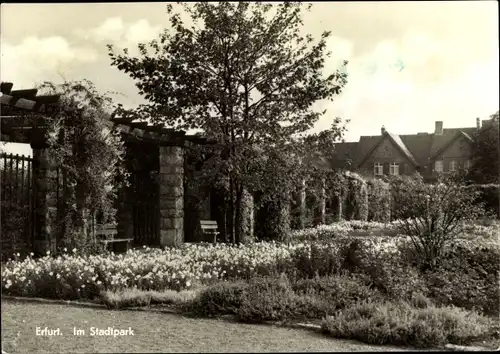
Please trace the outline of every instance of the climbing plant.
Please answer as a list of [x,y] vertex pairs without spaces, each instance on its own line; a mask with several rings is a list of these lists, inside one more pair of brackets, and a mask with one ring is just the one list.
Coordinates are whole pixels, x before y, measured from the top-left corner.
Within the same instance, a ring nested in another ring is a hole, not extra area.
[[127,183],[126,172],[123,164],[125,149],[119,133],[113,130],[109,120],[114,108],[109,93],[102,94],[98,92],[92,82],[84,80],[82,81],[67,81],[58,85],[48,82],[41,84],[38,89],[48,94],[60,94],[60,109],[53,116],[48,131],[49,155],[52,165],[60,170],[61,181],[55,181],[62,186],[60,206],[56,224],[58,243],[61,247],[72,247],[87,248],[94,243],[89,237],[87,222],[91,216],[98,213],[103,221],[113,221],[115,214],[115,200],[120,187]]

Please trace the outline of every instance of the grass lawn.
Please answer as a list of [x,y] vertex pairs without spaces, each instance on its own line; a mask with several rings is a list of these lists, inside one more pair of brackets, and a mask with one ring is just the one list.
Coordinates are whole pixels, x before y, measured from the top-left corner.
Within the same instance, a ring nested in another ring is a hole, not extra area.
[[[402,349],[383,346],[372,346],[352,341],[332,339],[310,331],[290,329],[261,325],[240,324],[217,320],[185,318],[177,315],[149,312],[117,311],[76,307],[65,305],[44,304],[10,301],[3,300],[2,305],[2,348],[8,353],[94,353],[119,352],[123,353],[142,352],[285,352],[318,351],[328,352],[341,351],[397,351]],[[134,336],[111,337],[105,336],[89,336],[90,327],[106,328],[108,326],[121,329],[131,327],[134,331]],[[62,335],[49,337],[35,336],[36,327],[60,328]],[[85,336],[73,336],[73,326],[87,331]]]

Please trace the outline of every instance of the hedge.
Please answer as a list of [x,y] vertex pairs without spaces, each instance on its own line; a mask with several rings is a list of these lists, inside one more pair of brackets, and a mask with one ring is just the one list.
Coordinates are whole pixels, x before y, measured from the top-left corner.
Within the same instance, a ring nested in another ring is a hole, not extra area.
[[500,185],[496,184],[474,184],[466,187],[471,188],[480,193],[480,197],[478,198],[478,202],[484,203],[484,206],[487,211],[497,216],[498,218],[500,211],[499,212],[500,204],[499,206],[500,190]]
[[386,182],[379,179],[372,179],[367,182],[368,188],[368,221],[386,222],[390,222],[391,212],[391,202],[390,185]]
[[367,221],[368,217],[368,190],[366,181],[362,177],[357,174],[351,173],[346,173],[346,189],[343,200],[344,206],[344,212],[343,214],[347,220],[358,220]]

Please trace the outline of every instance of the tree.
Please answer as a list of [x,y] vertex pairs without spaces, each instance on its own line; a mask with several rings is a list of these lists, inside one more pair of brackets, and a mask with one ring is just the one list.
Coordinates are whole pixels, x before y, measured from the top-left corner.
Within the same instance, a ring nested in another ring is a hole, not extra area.
[[[324,74],[325,59],[331,54],[326,51],[326,40],[331,34],[326,31],[316,43],[310,35],[300,35],[303,5],[291,1],[277,5],[243,2],[236,3],[222,2],[218,4],[201,2],[182,6],[194,24],[188,28],[169,4],[167,9],[172,30],[166,31],[148,44],[139,44],[140,58],[129,56],[127,48],[120,54],[115,53],[112,46],[108,46],[112,64],[135,80],[140,92],[150,103],[128,112],[120,112],[122,116],[146,118],[155,123],[165,124],[178,129],[200,129],[210,138],[216,139],[219,144],[206,166],[214,180],[225,182],[230,198],[229,230],[235,242],[243,241],[238,226],[241,222],[241,201],[245,189],[252,191],[264,190],[269,180],[275,187],[279,179],[286,178],[284,172],[290,171],[288,157],[294,151],[299,157],[301,144],[297,144],[294,138],[312,128],[324,112],[316,112],[312,105],[319,100],[331,100],[340,93],[347,81],[345,65],[331,73]],[[273,178],[265,173],[271,162],[276,164],[272,170]]]
[[60,94],[60,109],[53,119],[48,131],[49,153],[59,168],[62,176],[62,200],[60,212],[58,219],[58,230],[57,235],[63,246],[85,248],[93,243],[87,237],[86,222],[89,216],[99,211],[107,220],[114,218],[114,199],[121,185],[120,178],[126,175],[122,162],[124,158],[125,150],[119,134],[111,129],[109,117],[114,109],[110,96],[98,93],[94,86],[89,80],[71,82],[67,81],[59,85],[48,82],[42,84],[37,88],[50,94]]
[[436,183],[426,183],[420,175],[395,177],[390,178],[393,207],[393,216],[397,221],[397,225],[401,233],[410,237],[415,255],[427,267],[435,265],[446,246],[452,242],[457,236],[463,232],[468,223],[472,222],[484,213],[484,208],[477,200],[479,196],[479,192],[469,188],[453,177],[445,178],[439,177]]
[[497,112],[489,117],[492,118],[478,131],[472,151],[472,168],[469,176],[474,182],[479,184],[500,183],[499,148],[499,112]]

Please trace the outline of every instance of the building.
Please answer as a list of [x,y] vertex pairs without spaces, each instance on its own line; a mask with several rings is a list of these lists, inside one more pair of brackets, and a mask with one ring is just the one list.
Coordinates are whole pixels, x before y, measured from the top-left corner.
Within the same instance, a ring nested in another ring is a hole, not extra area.
[[[348,142],[336,144],[333,159],[334,168],[344,168],[355,171],[363,175],[379,176],[386,175],[409,175],[418,172],[426,178],[431,178],[436,176],[438,172],[447,173],[462,170],[468,170],[471,165],[471,146],[474,141],[477,132],[481,127],[481,120],[477,118],[476,127],[458,128],[444,128],[442,121],[435,121],[435,129],[433,133],[421,133],[406,135],[400,135],[389,132],[382,126],[381,134],[376,136],[361,136],[358,142]],[[482,120],[483,126],[489,124],[490,120]]]

